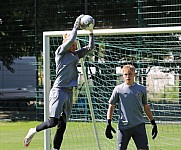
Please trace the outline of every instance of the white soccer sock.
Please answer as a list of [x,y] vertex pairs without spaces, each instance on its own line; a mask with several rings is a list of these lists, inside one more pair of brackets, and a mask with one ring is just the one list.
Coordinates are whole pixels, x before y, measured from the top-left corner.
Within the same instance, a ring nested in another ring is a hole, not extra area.
[[32,131],[33,133],[34,135],[37,131],[36,130],[36,126],[35,129],[34,127]]

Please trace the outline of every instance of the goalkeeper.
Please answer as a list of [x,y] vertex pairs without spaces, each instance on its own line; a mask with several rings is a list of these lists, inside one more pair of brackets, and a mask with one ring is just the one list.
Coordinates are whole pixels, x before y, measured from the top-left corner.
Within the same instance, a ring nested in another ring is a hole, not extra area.
[[66,129],[66,125],[70,115],[72,107],[73,95],[73,87],[79,86],[78,85],[78,77],[77,62],[78,64],[80,58],[84,57],[86,55],[92,50],[94,49],[94,44],[93,27],[90,31],[89,37],[89,41],[88,45],[78,50],[76,50],[76,41],[77,31],[80,25],[80,22],[81,18],[85,15],[80,15],[76,20],[74,24],[73,28],[70,34],[65,34],[63,37],[63,41],[62,45],[59,46],[55,52],[56,74],[56,78],[52,88],[50,91],[49,99],[50,103],[49,107],[50,109],[50,116],[48,120],[40,124],[34,128],[31,128],[24,139],[24,147],[28,147],[33,137],[36,133],[46,129],[51,128],[57,126],[57,129],[54,137],[53,144],[54,150],[58,150],[60,149],[63,138],[64,133]]
[[137,84],[134,80],[136,76],[135,69],[136,68],[132,65],[125,65],[122,69],[123,77],[125,82],[121,84],[116,86],[113,91],[112,95],[109,101],[109,105],[107,113],[107,125],[106,129],[105,134],[107,138],[112,139],[113,137],[112,132],[116,133],[115,129],[111,126],[111,121],[114,109],[116,104],[118,104],[118,111],[119,115],[117,135],[117,149],[120,150],[126,150],[129,142],[131,138],[133,139],[138,150],[147,150],[149,149],[148,145],[148,141],[145,126],[145,122],[143,112],[143,108],[145,112],[152,125],[152,137],[154,140],[157,135],[157,126],[153,117],[152,113],[148,104],[147,103],[147,96],[146,89],[143,85]]

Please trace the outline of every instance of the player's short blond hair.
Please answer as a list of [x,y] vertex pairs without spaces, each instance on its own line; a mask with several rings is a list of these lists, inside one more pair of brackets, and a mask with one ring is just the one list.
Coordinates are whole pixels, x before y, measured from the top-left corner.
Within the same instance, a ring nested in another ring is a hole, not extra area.
[[124,73],[125,70],[131,70],[129,71],[135,72],[136,70],[134,66],[130,64],[126,64],[128,65],[124,65],[122,69],[122,73]]

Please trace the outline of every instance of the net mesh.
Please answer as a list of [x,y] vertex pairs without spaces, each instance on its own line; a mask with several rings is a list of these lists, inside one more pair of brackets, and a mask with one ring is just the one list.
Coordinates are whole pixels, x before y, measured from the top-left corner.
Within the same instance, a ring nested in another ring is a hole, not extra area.
[[[103,35],[99,34],[95,34],[95,50],[88,56],[84,58],[85,65],[94,111],[101,149],[116,149],[116,134],[113,140],[107,140],[104,134],[106,125],[106,116],[108,105],[108,101],[115,86],[123,82],[121,71],[121,67],[126,64],[132,64],[136,67],[137,75],[136,81],[141,84],[145,85],[147,87],[148,95],[148,101],[158,125],[159,134],[155,142],[151,138],[151,125],[147,124],[147,132],[149,140],[150,149],[181,149],[180,140],[181,104],[181,74],[180,66],[181,64],[181,51],[180,47],[181,41],[181,33],[163,33],[131,34],[118,35],[114,34]],[[74,101],[72,113],[68,127],[65,135],[63,147],[69,149],[89,149],[98,149],[93,128],[92,119],[90,113],[84,81],[80,64],[78,65],[79,75],[79,87],[74,89]],[[52,84],[55,77],[54,53],[56,49],[62,42],[62,37],[51,37],[50,40],[51,78]],[[80,42],[81,46],[88,45],[88,39],[87,35],[83,36],[82,35],[77,38]],[[116,129],[118,116],[117,107],[113,115],[113,125]],[[135,149],[134,143],[132,139],[129,145],[129,149]],[[84,141],[86,142],[79,142],[76,140]],[[78,130],[78,134],[74,131]]]

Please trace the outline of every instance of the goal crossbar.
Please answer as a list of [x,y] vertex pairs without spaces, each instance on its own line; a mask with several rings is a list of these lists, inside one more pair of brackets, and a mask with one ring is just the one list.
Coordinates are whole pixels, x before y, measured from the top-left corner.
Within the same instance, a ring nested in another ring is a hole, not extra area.
[[[151,34],[160,33],[166,33],[181,32],[181,26],[176,26],[174,27],[157,27],[141,28],[129,28],[113,29],[95,29],[94,31],[94,35],[116,35],[133,34],[144,34],[153,33]],[[70,32],[70,30],[66,30],[68,31],[49,31],[43,32],[43,36],[48,37],[58,37],[68,32]],[[78,30],[78,36],[82,36],[83,35],[88,34],[88,31],[84,30]]]

